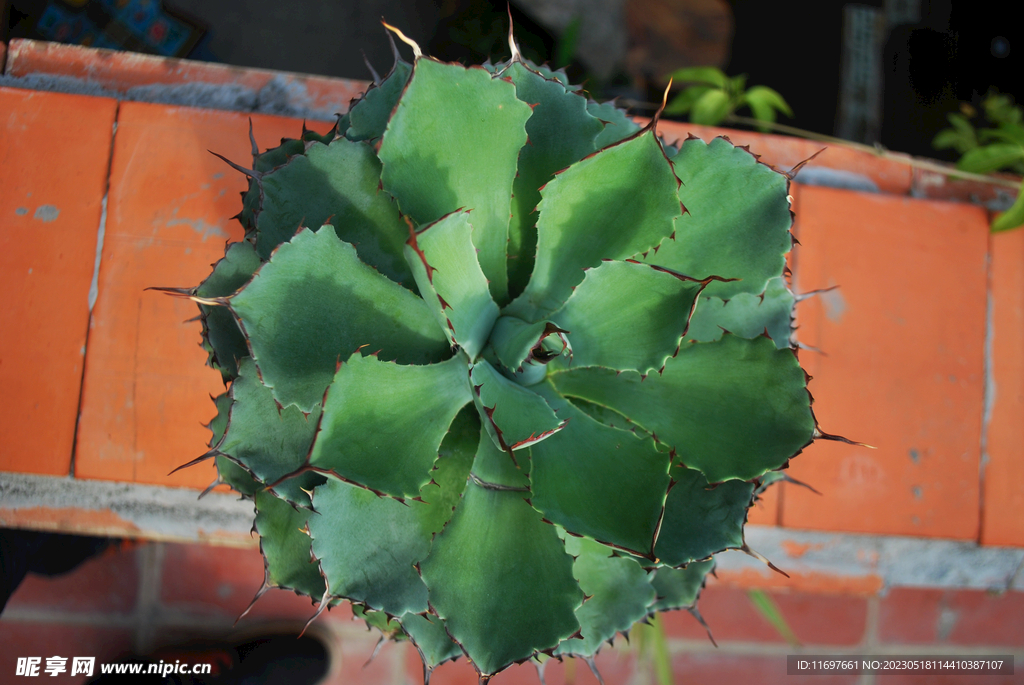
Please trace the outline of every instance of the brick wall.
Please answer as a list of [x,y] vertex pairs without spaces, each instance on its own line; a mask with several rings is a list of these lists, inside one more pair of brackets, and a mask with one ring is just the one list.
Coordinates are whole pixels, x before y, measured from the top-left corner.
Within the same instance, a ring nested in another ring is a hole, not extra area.
[[[1024,586],[1017,558],[1024,543],[1024,413],[1024,230],[993,236],[986,229],[998,188],[955,181],[899,160],[832,146],[797,175],[793,191],[800,242],[790,260],[798,292],[839,285],[841,289],[798,306],[799,340],[826,353],[802,352],[823,429],[873,444],[877,450],[818,442],[793,461],[792,474],[823,491],[823,497],[785,484],[765,499],[751,521],[788,534],[775,558],[807,566],[791,580],[727,567],[700,604],[720,646],[716,649],[688,613],[664,617],[676,682],[787,682],[784,655],[795,652],[1024,654],[1024,592],[978,590]],[[36,474],[74,496],[76,484],[123,486],[139,500],[203,488],[215,477],[209,464],[167,476],[169,470],[203,451],[212,406],[196,399],[221,390],[218,376],[204,367],[191,304],[142,290],[151,285],[181,286],[198,283],[241,229],[232,221],[245,180],[205,151],[246,160],[248,115],[262,148],[300,131],[301,120],[268,114],[258,94],[271,84],[291,84],[305,99],[276,109],[320,119],[343,106],[362,84],[20,42],[7,48],[0,106],[6,117],[0,156],[0,290],[19,293],[0,308],[0,330],[19,333],[0,338],[0,381],[10,408],[1,414],[0,492],[12,493],[6,474]],[[263,571],[258,552],[250,548],[148,542],[109,551],[59,579],[28,578],[0,618],[0,682],[7,682],[16,657],[86,654],[109,660],[205,635],[233,641],[277,626],[296,630],[312,612],[310,601],[272,590],[234,630],[230,626],[256,590]],[[109,502],[88,508],[77,497],[11,500],[0,500],[0,525],[141,537],[174,537],[246,544],[235,529],[226,533],[200,518],[186,534],[172,533]],[[916,570],[894,586],[867,544],[846,567],[817,568],[823,554],[833,558],[861,533],[935,540],[929,554],[956,544],[1009,563],[1003,580],[972,582],[987,570],[952,560],[938,579]],[[419,683],[419,661],[409,646],[389,645],[364,669],[378,638],[336,609],[314,624],[333,651],[331,683]],[[808,141],[664,122],[658,128],[668,139],[727,134],[781,169],[791,169],[823,146]],[[229,112],[218,99],[195,103],[207,108],[139,102],[139,87],[175,88],[195,81],[253,93]],[[635,642],[602,652],[597,662],[608,683],[654,683],[653,665]],[[791,647],[752,606],[747,588],[764,586],[803,645]],[[585,663],[548,664],[547,684],[596,682]],[[472,669],[462,661],[439,668],[433,683],[474,683]],[[534,668],[525,664],[496,677],[496,685],[540,682]],[[806,530],[842,534],[830,553]],[[927,677],[914,682],[975,682],[968,677]],[[42,86],[97,93],[100,97],[41,91]],[[875,682],[870,678],[818,678],[814,682]]]
[[[29,576],[12,597],[0,621],[0,682],[13,682],[16,656],[95,656],[101,661],[148,653],[205,638],[236,645],[258,635],[284,630],[297,633],[315,610],[310,601],[287,591],[270,590],[235,627],[231,626],[258,590],[263,564],[257,551],[213,546],[164,543],[130,543],[103,552],[61,577]],[[686,611],[662,614],[676,683],[718,682],[795,683],[800,678],[786,675],[786,654],[1015,654],[1020,669],[1024,655],[1024,592],[896,588],[882,595],[801,592],[776,588],[766,590],[801,644],[792,647],[755,608],[744,587],[712,580],[698,605],[719,646],[711,645],[703,627]],[[365,669],[380,635],[354,620],[348,608],[338,607],[315,621],[311,633],[326,642],[332,655],[329,685],[412,685],[422,682],[420,660],[410,645],[387,643]],[[636,635],[630,644],[620,639],[596,658],[598,668],[608,685],[656,683],[650,648],[641,652]],[[585,662],[550,663],[545,667],[546,685],[597,683]],[[975,683],[970,676],[869,679],[853,676],[831,679],[820,675],[813,683]],[[464,659],[439,667],[430,681],[436,685],[476,684],[476,675]],[[540,685],[535,666],[525,663],[496,676],[493,685]],[[1020,675],[1010,677],[988,676],[983,681],[990,685],[1019,682]],[[58,683],[86,682],[65,676]]]

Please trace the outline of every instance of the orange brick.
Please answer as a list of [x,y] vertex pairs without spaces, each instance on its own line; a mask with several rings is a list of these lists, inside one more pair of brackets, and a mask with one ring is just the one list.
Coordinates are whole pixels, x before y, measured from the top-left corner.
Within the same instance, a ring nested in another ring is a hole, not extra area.
[[54,576],[28,574],[9,600],[6,608],[27,609],[39,611],[64,611],[117,614],[129,614],[134,609],[138,587],[139,575],[136,546],[126,546],[107,549],[66,573]]
[[368,631],[361,634],[339,636],[331,652],[332,656],[330,670],[323,680],[318,682],[322,685],[397,685],[406,682],[403,676],[404,665],[402,651],[406,645],[384,644],[375,657],[371,658],[377,646],[380,633],[376,631]]
[[[430,685],[477,685],[479,680],[475,670],[464,656],[456,660],[442,664],[433,671],[430,677]],[[404,645],[407,680],[411,683],[422,683],[422,661],[414,648],[410,645]],[[499,678],[508,678],[500,674],[491,681],[495,685],[500,685]],[[534,670],[534,678],[536,679],[535,671],[531,665],[529,669]]]
[[240,67],[196,61],[146,55],[138,53],[100,49],[15,38],[10,44],[6,72],[7,76],[48,75],[77,78],[123,94],[133,87],[162,85],[171,86],[199,83],[221,86],[237,86],[257,92],[276,78],[284,89],[302,94],[302,105],[315,110],[346,111],[350,100],[366,90],[367,82],[336,78]]
[[[201,545],[165,544],[160,599],[163,605],[176,610],[202,615],[221,614],[235,618],[246,608],[259,588],[264,576],[264,562],[259,551]],[[269,592],[260,601],[267,599]]]
[[[160,599],[166,607],[199,615],[221,615],[235,619],[247,608],[263,580],[264,561],[259,551],[198,544],[166,544],[165,548]],[[250,626],[264,619],[290,619],[302,624],[315,614],[316,608],[311,599],[288,590],[272,589],[259,599],[239,625],[241,627]],[[350,621],[352,616],[348,603],[322,615],[320,620]]]
[[956,619],[948,638],[950,644],[967,645],[1012,646],[1018,648],[1024,646],[1024,592],[1011,591],[1003,593],[995,593],[977,590],[955,590],[946,592],[947,606],[955,613]]
[[[714,584],[704,589],[698,603],[698,609],[708,625],[715,640],[721,644],[730,641],[759,642],[784,642],[783,638],[757,611],[745,589]],[[660,614],[667,636],[674,638],[682,638],[700,641],[708,640],[707,630],[686,610],[678,610]]]
[[[210,265],[222,257],[225,241],[241,239],[241,226],[229,218],[240,210],[239,192],[245,189],[245,178],[206,151],[212,149],[244,164],[250,160],[246,116],[236,113],[123,102],[114,144],[106,235],[99,278],[99,294],[91,329],[76,460],[76,475],[81,477],[177,486],[204,487],[215,478],[211,462],[167,476],[172,469],[204,452],[210,434],[203,426],[215,413],[207,397],[224,391],[218,374],[205,367],[206,353],[199,347],[200,323],[182,323],[198,314],[193,302],[143,290],[151,286],[186,287],[196,285],[210,273]],[[282,136],[296,137],[301,131],[300,121],[278,117],[252,116],[257,138],[264,146],[276,144]]]
[[1006,182],[997,184],[954,177],[928,169],[914,168],[912,191],[913,195],[920,198],[939,199],[980,204],[1001,200],[1009,195],[1011,199],[1016,196],[1020,183],[1020,178],[1010,174],[1002,173],[992,174]]
[[1024,546],[1024,459],[1024,346],[1021,342],[1024,338],[1024,229],[991,235],[991,296],[992,336],[989,374],[992,380],[990,391],[990,414],[987,429],[987,448],[988,462],[984,470],[982,527],[981,540],[983,544]]
[[0,387],[4,388],[5,408],[0,414],[0,470],[53,475],[69,474],[88,322],[88,296],[93,270],[117,102],[108,99],[0,88],[0,111],[5,112],[0,135],[0,281],[0,290],[7,295],[0,313]]
[[[782,615],[798,639],[805,645],[853,646],[862,643],[867,623],[867,598],[854,596],[771,591],[767,594],[775,601]],[[720,584],[714,584],[704,589],[698,606],[714,637],[720,644],[731,641],[748,641],[784,643],[785,639],[756,608],[747,590]],[[663,614],[667,635],[698,640],[706,638],[706,631],[687,611],[676,611]]]
[[814,379],[809,385],[821,429],[876,446],[877,450],[820,440],[792,462],[792,475],[822,491],[822,497],[800,488],[787,488],[781,519],[784,526],[822,530],[977,539],[979,528],[979,472],[986,314],[987,215],[978,207],[800,186],[794,282],[798,293],[839,285],[839,289],[805,301],[796,307],[800,340],[826,353],[801,353],[801,363]]
[[1024,644],[1024,592],[1009,592],[997,594],[979,590],[950,590],[907,588],[895,588],[882,601],[879,622],[879,638],[890,643],[1020,647]]
[[848,575],[838,575],[828,572],[799,572],[789,568],[785,558],[775,560],[790,577],[784,576],[766,567],[762,569],[751,568],[715,570],[717,577],[725,584],[746,588],[790,590],[797,589],[803,592],[829,594],[842,594],[866,597],[874,596],[883,589],[885,585],[883,578],[876,574]]

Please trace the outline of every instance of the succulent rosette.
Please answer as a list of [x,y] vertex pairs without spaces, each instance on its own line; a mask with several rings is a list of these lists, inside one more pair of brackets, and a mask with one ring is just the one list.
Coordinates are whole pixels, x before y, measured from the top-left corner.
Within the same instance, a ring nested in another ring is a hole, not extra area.
[[514,56],[507,63],[469,68],[418,55],[411,64],[399,60],[324,137],[308,132],[254,158],[240,219],[247,231],[202,284],[186,293],[201,304],[204,346],[231,389],[218,399],[210,452],[224,481],[254,499],[268,586],[311,595],[321,608],[346,599],[373,625],[416,644],[427,670],[464,653],[483,677],[540,654],[592,656],[600,645],[655,611],[693,607],[715,552],[746,548],[742,527],[759,487],[817,435],[805,378],[790,341],[793,299],[782,278],[791,241],[788,178],[722,138],[665,146],[652,123],[643,129],[610,104],[596,104],[559,74]]

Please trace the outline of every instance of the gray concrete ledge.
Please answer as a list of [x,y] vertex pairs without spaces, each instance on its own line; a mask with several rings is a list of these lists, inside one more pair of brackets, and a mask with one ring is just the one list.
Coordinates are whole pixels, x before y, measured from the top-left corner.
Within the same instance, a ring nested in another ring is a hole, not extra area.
[[[256,547],[256,538],[250,535],[254,513],[252,504],[231,494],[214,492],[199,500],[196,490],[0,472],[0,526],[170,541]],[[749,525],[746,530],[746,544],[792,576],[792,587],[803,588],[809,578],[836,579],[832,586],[877,587],[881,592],[894,587],[912,587],[989,590],[993,591],[1024,590],[1024,548],[983,547],[971,542],[938,539],[822,532]],[[724,580],[737,579],[748,583],[762,577],[776,586],[780,577],[759,561],[739,551],[726,551],[716,556]]]
[[212,492],[199,500],[197,490],[146,485],[0,472],[0,526],[46,530],[85,534],[184,542],[204,542],[227,545],[255,547],[256,539],[250,535],[254,514],[253,504],[231,494]]
[[[892,587],[979,589],[995,591],[1024,590],[1024,549],[1004,547],[985,547],[972,542],[942,539],[821,532],[752,525],[746,528],[746,543],[783,570],[795,576],[829,576],[842,579],[878,578],[883,592]],[[762,563],[739,551],[727,551],[716,556],[722,572],[737,574],[754,572],[769,577],[775,574]]]

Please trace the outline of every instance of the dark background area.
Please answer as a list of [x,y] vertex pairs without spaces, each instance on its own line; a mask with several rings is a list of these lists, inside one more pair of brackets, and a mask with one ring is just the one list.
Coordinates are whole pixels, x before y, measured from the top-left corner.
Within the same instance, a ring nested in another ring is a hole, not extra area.
[[[977,106],[991,87],[1020,99],[1024,94],[1024,29],[1008,13],[1008,5],[987,0],[865,0],[855,3],[833,0],[602,0],[513,0],[511,10],[519,43],[527,57],[563,66],[597,98],[621,97],[642,103],[660,100],[665,75],[674,68],[712,63],[732,75],[748,73],[750,85],[763,84],[778,90],[792,106],[796,117],[781,122],[819,133],[836,134],[916,155],[955,159],[955,152],[933,150],[931,140],[964,101]],[[421,42],[427,52],[439,58],[470,63],[506,57],[507,10],[505,0],[288,0],[164,0],[15,0],[4,0],[3,37],[40,37],[88,44],[95,39],[65,28],[64,35],[44,35],[38,19],[52,5],[66,13],[98,16],[99,31],[104,30],[102,8],[112,17],[120,6],[127,17],[158,9],[194,28],[196,38],[180,44],[183,56],[238,65],[361,79],[369,78],[363,55],[383,74],[390,67],[392,52],[379,21],[384,17]],[[840,124],[844,92],[844,59],[850,60],[844,30],[851,6],[879,16],[871,57],[878,89],[874,124],[853,135]],[[622,34],[626,47],[613,70],[595,70],[581,54],[580,20],[563,27],[544,20],[540,5],[560,6],[567,11],[617,8],[619,15],[607,19]],[[127,43],[134,50],[156,52],[138,31]],[[107,33],[124,34],[124,28],[110,24]]]
[[[1015,96],[1019,103],[1024,93],[1024,25],[1009,16],[1007,3],[987,1],[920,0],[920,21],[890,26],[881,57],[882,111],[879,143],[888,148],[918,155],[951,159],[958,157],[954,151],[936,151],[930,146],[933,136],[948,125],[945,114],[958,111],[961,101],[978,106],[990,87]],[[749,73],[750,82],[768,85],[782,92],[796,114],[793,125],[821,133],[834,134],[840,94],[843,7],[851,3],[823,0],[778,3],[755,0],[732,0],[735,30],[727,73]],[[866,0],[855,4],[883,9],[886,3],[881,0]]]

